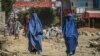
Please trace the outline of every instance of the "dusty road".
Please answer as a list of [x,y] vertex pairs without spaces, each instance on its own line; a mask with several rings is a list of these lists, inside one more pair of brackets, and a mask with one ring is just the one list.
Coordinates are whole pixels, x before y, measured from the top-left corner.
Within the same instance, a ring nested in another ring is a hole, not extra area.
[[[57,38],[51,39],[47,39],[43,40],[43,51],[42,55],[38,55],[32,54],[28,52],[28,43],[27,38],[23,37],[25,36],[20,36],[20,38],[16,40],[15,41],[14,36],[7,36],[6,39],[7,37],[7,41],[4,45],[3,43],[3,50],[9,53],[13,53],[14,54],[9,55],[11,54],[8,55],[11,56],[67,56],[65,52],[66,50],[63,38],[59,40],[55,39]],[[89,47],[89,43],[91,39],[95,39],[98,37],[96,36],[90,36],[80,35],[78,40],[79,42],[79,43],[75,56],[100,56],[100,52],[96,51],[96,49],[95,48],[91,48]]]
[[[30,54],[27,49],[28,47],[28,43],[27,38],[26,38],[22,36],[21,35],[20,39],[14,40],[14,38],[15,37],[11,36],[6,38],[8,38],[8,40],[4,45],[3,43],[3,48],[9,52],[18,54],[18,56],[38,56],[40,55]],[[65,50],[65,46],[63,38],[59,41],[58,41],[55,39],[48,39],[43,41],[43,53],[41,54],[44,54],[39,56],[67,56],[65,52],[66,48]],[[95,48],[91,48],[89,47],[89,43],[90,39],[97,38],[95,37],[89,37],[81,35],[79,37],[79,45],[76,52],[75,56],[100,56],[100,53],[96,51],[95,52]]]

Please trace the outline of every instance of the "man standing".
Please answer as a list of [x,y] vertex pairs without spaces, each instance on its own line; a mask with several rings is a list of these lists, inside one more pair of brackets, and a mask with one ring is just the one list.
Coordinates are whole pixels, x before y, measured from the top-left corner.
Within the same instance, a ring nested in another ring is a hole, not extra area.
[[68,51],[66,51],[68,56],[71,56],[75,54],[75,51],[78,44],[78,40],[77,42],[78,38],[78,32],[76,26],[75,19],[74,21],[74,16],[70,13],[66,16],[66,20],[64,22],[62,29],[64,36],[65,43],[67,50]]
[[15,37],[15,39],[19,38],[19,36],[20,30],[22,26],[20,22],[16,20],[15,23],[14,27],[15,25],[14,29]]
[[30,15],[29,13],[26,13],[24,21],[25,23],[24,27],[25,33],[25,37],[27,37],[28,31],[29,27],[28,29],[29,25]]
[[10,15],[7,22],[8,23],[8,27],[9,31],[8,29],[9,33],[10,36],[14,34],[14,18],[11,13]]

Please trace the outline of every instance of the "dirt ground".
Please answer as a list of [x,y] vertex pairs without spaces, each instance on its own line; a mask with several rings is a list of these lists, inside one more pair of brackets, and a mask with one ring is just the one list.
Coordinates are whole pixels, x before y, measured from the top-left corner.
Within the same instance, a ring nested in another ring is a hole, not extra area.
[[[26,38],[22,36],[21,35],[20,39],[14,40],[14,37],[12,36],[8,37],[7,36],[8,40],[7,43],[3,45],[3,48],[9,52],[18,54],[18,56],[38,56],[40,55],[30,54],[27,49],[28,47],[28,43],[27,38]],[[66,50],[64,42],[64,40],[62,39],[59,41],[58,41],[55,39],[47,39],[49,40],[44,40],[43,43],[43,51],[42,55],[39,56],[67,56],[65,52]],[[89,48],[89,40],[95,38],[95,37],[80,36],[79,39],[79,45],[76,52],[75,56],[100,56],[100,53],[96,51],[95,52],[95,48]]]
[[77,29],[80,31],[86,31],[95,33],[99,31],[100,31],[100,29],[92,28],[86,27],[81,28]]
[[[7,42],[6,40],[5,44],[2,44],[2,48],[5,53],[13,53],[8,55],[11,56],[67,56],[65,52],[66,50],[63,38],[62,38],[59,40],[56,39],[58,38],[48,39],[44,39],[42,45],[43,43],[43,53],[41,55],[29,53],[28,48],[28,41],[26,37],[25,39],[25,37],[21,35],[20,38],[15,40],[14,37],[15,36],[8,36],[4,38],[7,38]],[[96,51],[96,49],[94,48],[90,48],[89,46],[89,42],[91,39],[95,39],[98,37],[96,36],[91,36],[79,35],[79,39],[78,40],[79,44],[77,48],[75,56],[100,56],[100,52]]]

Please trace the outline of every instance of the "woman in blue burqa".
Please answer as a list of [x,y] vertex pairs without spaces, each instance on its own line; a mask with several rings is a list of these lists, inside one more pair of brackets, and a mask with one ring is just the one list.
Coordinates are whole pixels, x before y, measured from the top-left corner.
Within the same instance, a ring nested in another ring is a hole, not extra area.
[[78,38],[78,33],[76,25],[74,18],[74,17],[70,12],[65,18],[62,28],[62,29],[64,36],[65,43],[67,50],[66,49],[67,56],[71,56],[75,54],[75,51],[78,44],[78,40],[77,42]]
[[29,40],[29,48],[28,48],[30,52],[36,53],[36,51],[39,55],[42,51],[42,42],[43,34],[43,30],[42,25],[36,13],[33,13],[30,19],[29,24],[28,38]]

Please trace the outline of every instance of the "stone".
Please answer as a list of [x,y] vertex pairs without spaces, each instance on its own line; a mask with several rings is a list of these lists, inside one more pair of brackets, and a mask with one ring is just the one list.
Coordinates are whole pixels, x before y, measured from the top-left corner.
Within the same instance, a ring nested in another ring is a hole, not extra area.
[[82,35],[82,31],[79,31],[79,35]]
[[95,33],[91,33],[91,36],[93,36],[97,37],[97,34]]
[[100,52],[100,46],[98,46],[97,50]]
[[90,41],[90,47],[98,47],[100,44],[96,41]]
[[87,31],[83,31],[83,33],[82,34],[86,36],[91,36],[91,33]]
[[100,36],[100,32],[97,32],[96,35]]

